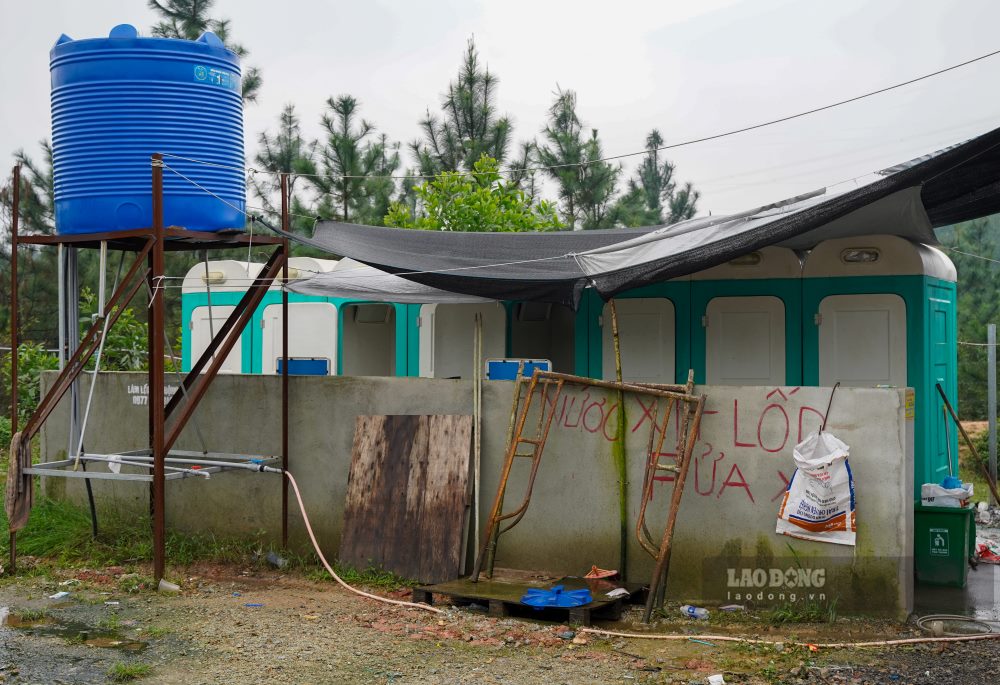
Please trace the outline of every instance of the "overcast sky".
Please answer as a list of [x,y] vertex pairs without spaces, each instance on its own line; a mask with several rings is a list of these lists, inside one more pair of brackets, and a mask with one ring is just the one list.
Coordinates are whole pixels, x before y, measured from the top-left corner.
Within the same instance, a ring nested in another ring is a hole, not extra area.
[[[994,0],[840,0],[820,3],[804,0],[547,1],[543,0],[371,0],[344,2],[325,0],[218,0],[215,14],[232,19],[232,35],[252,52],[246,62],[262,69],[264,83],[259,102],[246,110],[247,153],[252,158],[258,133],[273,124],[284,103],[295,102],[310,135],[318,135],[318,121],[327,97],[348,92],[361,100],[364,116],[395,140],[408,141],[418,137],[417,122],[427,108],[437,109],[444,86],[455,76],[467,38],[473,35],[484,59],[500,79],[498,106],[515,120],[515,141],[537,137],[557,85],[575,90],[583,123],[598,129],[607,155],[641,150],[647,131],[657,127],[669,144],[792,114],[928,73],[1000,48],[1000,4]],[[735,211],[852,178],[1000,126],[999,56],[953,72],[859,102],[776,126],[669,152],[681,180],[691,180],[702,193],[699,213]],[[145,32],[155,19],[143,0],[0,0],[0,43],[5,49],[0,107],[0,154],[6,160],[19,147],[37,150],[36,141],[49,136],[48,51],[61,32],[78,39],[105,35],[115,23],[132,23]]]

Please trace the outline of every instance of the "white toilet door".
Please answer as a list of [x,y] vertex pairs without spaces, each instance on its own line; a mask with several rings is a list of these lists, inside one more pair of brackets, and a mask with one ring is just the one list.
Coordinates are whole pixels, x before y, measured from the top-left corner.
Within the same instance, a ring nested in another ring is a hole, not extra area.
[[706,382],[711,385],[781,386],[786,383],[785,354],[785,308],[782,299],[772,296],[750,296],[746,297],[717,297],[709,301],[705,315],[706,337]]
[[[671,384],[675,382],[675,310],[672,302],[664,298],[624,298],[615,300],[617,313],[623,380],[638,382]],[[605,380],[615,380],[616,372],[612,323],[610,304],[605,304],[602,317],[602,371]]]
[[847,386],[864,386],[887,385],[905,387],[907,382],[906,365],[906,312],[905,303],[900,296],[889,294],[830,295],[821,301],[819,309],[819,385],[831,386],[838,382]]
[[[210,318],[209,313],[209,306],[197,306],[192,312],[191,323],[191,364],[194,364],[208,347],[212,339],[212,332],[216,333],[221,329],[228,317],[235,310],[234,306],[226,306],[212,305]],[[242,373],[242,340],[239,340],[221,366],[220,373]]]
[[[336,374],[337,350],[337,311],[335,306],[328,302],[290,302],[288,306],[289,310],[289,344],[288,357],[293,358],[312,358],[328,360],[331,375]],[[262,374],[277,374],[277,363],[281,356],[282,330],[282,304],[271,304],[264,308],[262,320],[263,325],[262,338]]]

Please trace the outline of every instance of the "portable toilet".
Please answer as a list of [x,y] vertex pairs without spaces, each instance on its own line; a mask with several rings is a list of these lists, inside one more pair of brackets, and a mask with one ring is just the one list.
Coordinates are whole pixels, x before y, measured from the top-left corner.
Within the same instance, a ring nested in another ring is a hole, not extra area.
[[[411,305],[360,299],[328,298],[337,307],[337,328],[338,340],[336,374],[350,376],[397,376],[416,375],[409,370],[408,357],[411,336],[409,314]],[[333,269],[339,272],[345,272],[355,269],[367,269],[366,265],[344,258]]]
[[[884,386],[911,387],[914,392],[912,407],[908,398],[906,411],[914,420],[914,496],[919,499],[921,483],[941,481],[948,473],[948,451],[957,458],[957,431],[950,427],[946,432],[942,403],[935,386],[939,382],[951,402],[957,407],[956,270],[950,259],[942,251],[895,236],[875,235],[828,240],[817,245],[805,260],[803,284],[804,342],[804,384],[809,385]],[[945,443],[950,433],[950,446]]]
[[[182,351],[182,368],[186,372],[208,347],[214,333],[219,330],[236,307],[249,285],[262,268],[263,264],[228,260],[198,262],[186,274],[182,282]],[[251,373],[254,336],[254,327],[250,324],[241,335],[240,340],[226,358],[221,368],[222,373]]]
[[553,371],[581,375],[588,375],[588,333],[586,316],[582,307],[576,312],[564,305],[548,303],[514,301],[505,303],[507,326],[507,341],[508,357],[530,359],[545,359],[551,362]]
[[[670,384],[686,382],[690,364],[688,327],[690,299],[690,277],[682,277],[620,293],[614,299],[617,316],[623,381]],[[611,304],[602,300],[593,291],[587,290],[581,307],[586,313],[591,331],[589,350],[589,376],[606,380],[615,380],[616,372]]]
[[417,313],[416,324],[417,330],[419,375],[423,377],[448,378],[471,378],[473,369],[475,332],[474,323],[476,314],[482,315],[482,359],[505,357],[506,347],[506,311],[501,303],[479,303],[436,303],[412,305]]
[[[288,292],[289,325],[288,350],[290,375],[334,375],[337,369],[338,329],[338,310],[334,299]],[[283,311],[281,285],[277,280],[267,291],[254,317],[259,335],[255,339],[254,372],[268,374],[281,373]],[[338,261],[305,257],[290,257],[289,262],[289,279],[296,279],[333,270],[338,265]]]
[[770,246],[691,275],[691,356],[696,382],[712,385],[744,385],[777,386],[801,384],[801,262],[797,253],[787,248]]

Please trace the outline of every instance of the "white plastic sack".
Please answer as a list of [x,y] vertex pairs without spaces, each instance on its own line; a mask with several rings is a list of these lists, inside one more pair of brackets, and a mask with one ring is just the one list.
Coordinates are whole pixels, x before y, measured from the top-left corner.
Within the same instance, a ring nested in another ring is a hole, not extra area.
[[853,478],[848,461],[849,447],[830,432],[813,432],[794,448],[795,471],[787,487],[779,511],[776,532],[798,538],[854,546],[856,531],[855,504]]
[[926,483],[921,485],[921,503],[924,505],[944,507],[961,507],[965,505],[965,502],[973,496],[973,483],[963,483],[962,488],[947,488],[935,483]]

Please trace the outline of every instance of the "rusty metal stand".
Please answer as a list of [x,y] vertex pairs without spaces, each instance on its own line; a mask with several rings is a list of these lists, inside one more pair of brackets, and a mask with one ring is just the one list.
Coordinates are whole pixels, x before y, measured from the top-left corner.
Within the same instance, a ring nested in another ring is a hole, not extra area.
[[[662,603],[665,580],[669,564],[674,528],[704,408],[705,395],[694,395],[693,374],[689,373],[687,385],[655,385],[605,381],[536,369],[530,379],[522,379],[519,372],[515,385],[509,437],[498,488],[470,580],[477,583],[484,570],[487,578],[492,578],[499,537],[520,522],[528,508],[536,476],[563,388],[568,384],[654,397],[657,403],[648,441],[648,451],[644,474],[643,497],[636,529],[640,545],[656,559],[643,621],[648,622],[652,609]],[[676,473],[673,490],[662,537],[658,546],[653,542],[646,525],[645,515],[656,472],[668,469]],[[513,511],[503,513],[503,503],[510,474],[516,458],[531,458],[531,464],[523,500]],[[678,447],[676,465],[661,465],[658,460],[663,448],[670,413],[679,401],[684,404],[684,414],[678,430]],[[534,438],[524,438],[524,431],[536,394],[540,399]],[[659,400],[667,400],[661,424],[657,425]],[[530,452],[520,452],[521,445],[530,445]],[[527,391],[522,396],[521,385],[527,382]],[[660,435],[654,451],[654,438],[658,431]],[[504,527],[500,525],[508,519],[514,519]],[[550,386],[555,388],[550,398]]]
[[[28,443],[35,437],[125,309],[145,284],[150,293],[148,334],[149,448],[153,469],[150,485],[150,513],[153,531],[153,576],[158,582],[165,572],[165,499],[166,461],[179,437],[271,285],[282,271],[287,279],[288,242],[284,238],[264,236],[250,237],[241,232],[203,232],[163,226],[163,166],[161,154],[151,156],[153,224],[151,228],[86,234],[19,236],[18,231],[18,185],[19,168],[15,167],[14,217],[11,241],[12,256],[11,319],[12,353],[12,419],[17,426],[17,247],[22,244],[70,246],[80,248],[106,248],[137,253],[133,263],[107,302],[103,315],[93,323],[22,430],[23,440]],[[164,347],[165,332],[164,265],[166,251],[223,249],[253,245],[274,247],[267,262],[208,346],[181,382],[181,388],[166,403],[164,393],[165,378]],[[287,373],[283,379],[282,402],[282,434],[283,466],[287,464]],[[287,309],[283,325],[283,357],[287,362]],[[283,498],[283,539],[287,532],[287,499]],[[11,568],[16,561],[13,535],[11,541]],[[283,205],[283,225],[287,226],[287,206]],[[46,475],[60,476],[55,468],[45,470]]]

